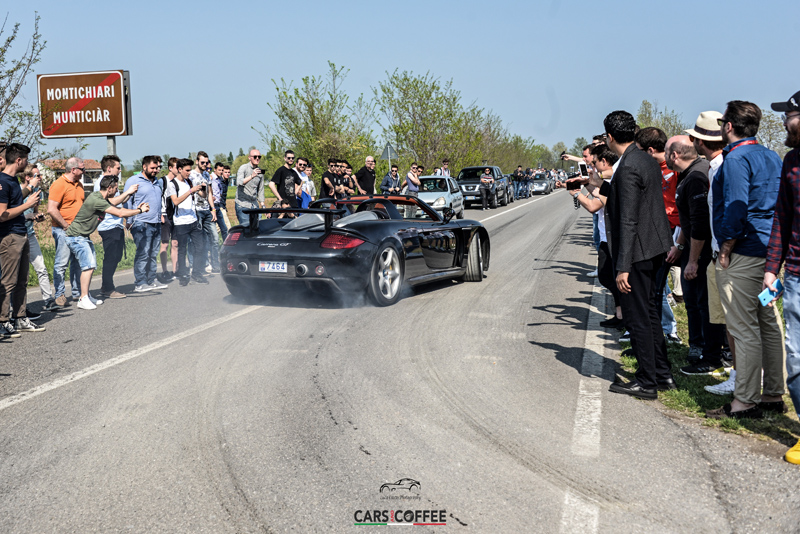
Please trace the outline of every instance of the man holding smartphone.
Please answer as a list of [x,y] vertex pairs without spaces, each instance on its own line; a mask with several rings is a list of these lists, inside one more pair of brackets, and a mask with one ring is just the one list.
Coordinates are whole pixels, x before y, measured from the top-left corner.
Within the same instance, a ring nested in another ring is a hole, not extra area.
[[264,208],[264,185],[263,172],[259,167],[262,156],[256,148],[249,151],[248,163],[240,166],[237,172],[237,187],[235,199],[235,210],[239,225],[248,224],[249,219],[243,212],[244,209],[251,209]]
[[[800,258],[797,254],[800,238],[793,230],[800,216],[800,90],[786,102],[773,103],[771,106],[774,111],[783,112],[783,121],[787,134],[784,144],[792,149],[784,158],[780,179],[780,187],[768,247],[764,278],[762,287],[777,291],[776,283],[782,264],[785,268],[784,277],[785,284],[783,312],[786,323],[786,336],[785,340],[787,377],[786,383],[796,411],[800,412],[800,350],[797,339],[800,332]],[[786,461],[795,464],[800,464],[800,439],[785,455]],[[770,405],[779,406],[778,402]]]

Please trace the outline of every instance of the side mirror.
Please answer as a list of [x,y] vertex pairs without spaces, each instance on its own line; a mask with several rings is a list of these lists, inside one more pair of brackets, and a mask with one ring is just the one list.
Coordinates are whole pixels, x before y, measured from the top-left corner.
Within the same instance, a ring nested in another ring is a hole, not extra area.
[[447,207],[449,208],[445,208],[442,212],[443,221],[445,224],[450,222],[450,221],[455,215],[455,210],[452,210],[454,209]]

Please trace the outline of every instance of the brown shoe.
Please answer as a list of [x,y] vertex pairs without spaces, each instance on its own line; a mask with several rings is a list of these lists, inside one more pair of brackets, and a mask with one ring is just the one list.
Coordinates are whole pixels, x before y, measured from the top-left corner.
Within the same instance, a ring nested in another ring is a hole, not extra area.
[[109,294],[107,296],[108,299],[120,299],[125,298],[128,296],[126,294],[119,292],[115,290],[116,291],[113,291]]
[[63,295],[56,297],[55,302],[59,307],[63,307],[67,305],[69,303],[68,302],[67,298]]

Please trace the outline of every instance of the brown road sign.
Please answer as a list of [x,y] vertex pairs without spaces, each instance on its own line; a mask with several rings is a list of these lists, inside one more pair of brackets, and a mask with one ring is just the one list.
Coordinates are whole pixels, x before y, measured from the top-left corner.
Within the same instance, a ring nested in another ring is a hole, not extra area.
[[125,70],[38,75],[37,79],[39,102],[42,120],[41,127],[42,138],[56,138],[127,135],[129,122],[126,105],[127,90]]

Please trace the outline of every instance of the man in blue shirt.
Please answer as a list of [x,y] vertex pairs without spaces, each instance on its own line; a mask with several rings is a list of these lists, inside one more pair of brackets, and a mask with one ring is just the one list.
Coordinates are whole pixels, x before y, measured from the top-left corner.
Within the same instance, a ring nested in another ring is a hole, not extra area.
[[761,291],[775,206],[777,201],[782,163],[776,153],[758,144],[756,137],[762,114],[757,105],[743,101],[730,101],[719,123],[723,140],[727,145],[723,150],[723,162],[712,183],[714,235],[720,247],[717,279],[728,330],[735,340],[737,356],[734,400],[720,409],[707,412],[708,417],[761,418],[763,410],[771,410],[783,406],[784,382],[783,368],[784,356],[781,321],[776,307],[760,306],[758,295]]
[[150,211],[128,218],[128,226],[132,235],[137,248],[134,260],[135,292],[145,292],[157,289],[165,289],[169,286],[157,280],[157,266],[161,237],[161,198],[162,192],[161,181],[156,178],[160,157],[152,155],[143,157],[141,173],[128,179],[126,183],[126,189],[138,184],[137,190],[128,200],[125,207],[129,209],[136,209],[141,203],[147,203],[150,207]]
[[[117,267],[122,257],[125,245],[124,219],[106,212],[104,219],[98,226],[98,231],[102,239],[104,253],[103,260],[102,274],[101,299],[125,299],[126,295],[116,290],[113,278]],[[95,181],[93,191],[100,191],[100,185],[103,176],[119,176],[121,169],[120,158],[115,155],[105,155],[101,161],[102,176]],[[119,192],[114,196],[119,196]]]
[[[30,150],[27,146],[12,142],[6,149],[4,158],[6,162],[4,168],[0,174],[0,272],[3,276],[0,280],[0,337],[20,337],[19,331],[44,331],[43,327],[37,326],[26,317],[26,305],[30,247],[28,242],[24,211],[39,204],[40,192],[32,193],[24,202],[22,191],[16,175],[25,169]],[[15,314],[15,321],[11,321],[10,313],[12,306]]]

